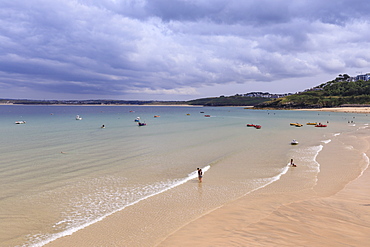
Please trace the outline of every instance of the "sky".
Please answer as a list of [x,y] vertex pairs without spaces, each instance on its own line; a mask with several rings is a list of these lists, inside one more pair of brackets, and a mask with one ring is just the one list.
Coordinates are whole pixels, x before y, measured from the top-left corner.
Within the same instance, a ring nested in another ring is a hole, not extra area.
[[257,91],[275,93],[296,93],[334,79],[340,74],[356,75],[370,72],[370,0],[51,0],[0,0],[0,98],[45,99],[59,99],[176,100],[187,100],[209,97],[227,96]]

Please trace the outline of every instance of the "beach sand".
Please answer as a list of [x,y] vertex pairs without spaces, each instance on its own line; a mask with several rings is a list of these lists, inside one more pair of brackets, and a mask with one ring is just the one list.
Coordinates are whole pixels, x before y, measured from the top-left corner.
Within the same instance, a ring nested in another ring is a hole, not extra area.
[[[366,133],[366,128],[360,135],[359,139],[346,136],[331,142],[318,155],[317,160],[320,164],[320,172],[317,179],[317,183],[304,189],[296,189],[300,183],[299,172],[299,165],[295,168],[291,168],[280,180],[209,212],[187,212],[184,206],[190,200],[197,202],[194,198],[183,197],[179,199],[176,195],[192,187],[194,181],[143,201],[133,207],[129,207],[77,232],[72,235],[60,238],[44,246],[156,246],[160,247],[177,246],[193,246],[197,245],[206,246],[368,246],[370,242],[370,172],[368,168],[368,161],[362,153],[370,157],[370,138]],[[181,217],[170,208],[176,208],[184,212]],[[364,112],[364,108],[355,112]],[[147,212],[147,208],[154,209]]]
[[[304,192],[294,192],[294,183],[290,192],[289,185],[284,185],[285,181],[279,181],[274,185],[239,199],[189,224],[175,232],[157,246],[192,246],[196,245],[209,246],[368,246],[370,242],[370,170],[366,170],[357,177],[353,174],[353,181],[333,186],[330,181],[337,179],[342,180],[343,172],[350,171],[350,167],[338,167],[339,163],[347,163],[351,157],[344,157],[347,155],[337,155],[334,159],[331,153],[338,147],[336,143],[317,158],[321,164],[320,183]],[[370,153],[368,145],[370,138],[367,138],[366,142],[362,144],[368,157]],[[332,172],[337,169],[341,171]]]
[[318,111],[333,112],[337,112],[354,113],[370,113],[370,107],[335,107],[331,108],[327,108],[311,109],[299,109],[297,110],[314,111]]

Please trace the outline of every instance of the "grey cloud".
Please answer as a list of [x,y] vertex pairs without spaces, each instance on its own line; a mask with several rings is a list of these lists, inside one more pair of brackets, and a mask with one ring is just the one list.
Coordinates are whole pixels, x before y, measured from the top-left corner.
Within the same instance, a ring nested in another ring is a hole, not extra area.
[[115,4],[105,5],[110,9],[126,16],[143,19],[155,16],[165,21],[197,21],[204,19],[219,23],[228,23],[226,24],[240,23],[254,25],[277,23],[285,23],[295,18],[301,18],[337,24],[341,23],[356,16],[362,16],[367,14],[370,7],[370,4],[365,1],[361,0],[324,1],[320,0],[296,0],[292,1],[280,0],[259,0],[261,1],[249,0],[242,1],[236,0],[228,0],[230,1],[218,0],[189,1],[183,0],[152,0],[148,1],[119,1]]
[[193,1],[187,0],[115,1],[99,0],[61,1],[32,0],[34,1],[6,0],[0,3],[0,83],[4,89],[7,83],[12,83],[12,87],[29,87],[39,91],[97,95],[123,95],[128,92],[169,90],[175,92],[182,88],[197,88],[207,85],[235,83],[244,83],[248,81],[271,81],[280,79],[313,75],[317,73],[334,72],[344,70],[348,67],[364,67],[369,65],[370,58],[365,54],[369,43],[369,37],[367,33],[370,23],[368,16],[369,4],[365,1],[313,1],[266,1],[207,0]]

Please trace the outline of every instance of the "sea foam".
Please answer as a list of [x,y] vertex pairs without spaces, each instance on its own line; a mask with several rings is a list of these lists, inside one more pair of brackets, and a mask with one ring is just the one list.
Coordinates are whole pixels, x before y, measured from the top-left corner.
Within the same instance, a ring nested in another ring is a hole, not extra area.
[[[65,224],[70,227],[58,233],[45,235],[38,235],[30,237],[29,242],[20,246],[24,247],[29,246],[36,247],[40,247],[45,245],[59,238],[70,235],[93,224],[98,222],[113,214],[122,210],[129,206],[131,206],[151,197],[159,194],[174,188],[198,177],[197,171],[193,171],[185,177],[181,179],[177,179],[170,181],[162,182],[148,186],[144,190],[149,191],[149,193],[138,199],[125,205],[124,205],[96,218],[76,217],[67,216],[64,220],[60,221],[53,226],[56,227]],[[208,165],[200,169],[205,173],[210,169],[210,165]],[[95,215],[96,211],[92,213]],[[91,209],[89,210],[95,211]]]

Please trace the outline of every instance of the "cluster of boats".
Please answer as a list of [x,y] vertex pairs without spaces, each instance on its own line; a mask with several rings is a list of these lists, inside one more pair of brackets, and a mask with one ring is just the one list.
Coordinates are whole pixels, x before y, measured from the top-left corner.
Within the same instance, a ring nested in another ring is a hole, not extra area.
[[[306,124],[309,125],[314,125],[316,127],[326,127],[328,126],[323,124],[319,123],[314,122],[316,123],[310,122]],[[261,125],[252,124],[248,124],[245,126],[249,127],[253,127],[257,129],[260,129],[261,127]],[[302,125],[304,124],[296,123],[290,123],[291,126],[300,127],[304,126]],[[289,143],[292,145],[297,145],[300,143],[296,140],[294,139]]]
[[[328,126],[320,123],[309,123],[311,122],[307,123],[307,125],[314,125],[316,127],[326,127]],[[260,129],[261,127],[261,125],[252,124],[248,124],[245,126],[250,127],[255,127],[256,129]],[[304,126],[302,125],[304,124],[296,123],[290,123],[291,126],[300,127]]]
[[[326,127],[328,126],[320,123],[312,122],[308,122],[307,125],[314,125],[316,127]],[[300,127],[304,126],[302,125],[304,124],[294,123],[290,123],[291,126]]]
[[[312,125],[316,127],[327,127],[327,125],[321,123],[313,122],[309,122],[305,124],[310,125]],[[304,126],[302,125],[304,124],[294,123],[290,123],[291,126],[300,127]],[[293,145],[298,145],[299,142],[297,140],[293,139],[290,144]]]
[[[134,119],[135,120],[133,121],[138,123],[138,126],[145,126],[146,124],[145,122],[141,122],[141,121],[140,117],[138,117]],[[159,115],[154,115],[154,118],[158,118],[161,116]],[[204,115],[204,117],[211,117],[211,115]],[[188,113],[186,115],[188,116],[192,114]],[[255,127],[257,128],[261,128],[260,125],[259,127]],[[129,112],[133,112],[135,111],[131,111]],[[203,113],[205,112],[201,112],[199,113]]]

